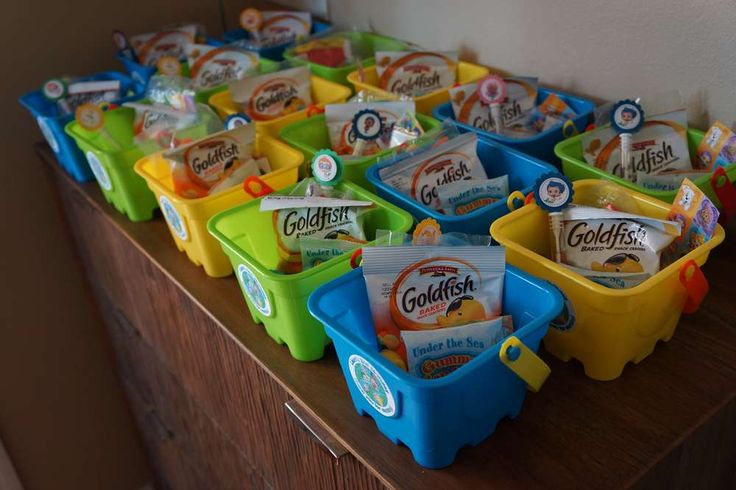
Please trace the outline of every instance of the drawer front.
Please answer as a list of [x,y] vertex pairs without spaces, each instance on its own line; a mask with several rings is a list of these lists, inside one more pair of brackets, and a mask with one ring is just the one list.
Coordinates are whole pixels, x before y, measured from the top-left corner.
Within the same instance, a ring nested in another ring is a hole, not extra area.
[[[67,212],[95,295],[101,300],[106,296],[113,299],[119,315],[154,349],[155,354],[195,401],[250,462],[259,469],[264,479],[277,488],[352,488],[359,480],[361,488],[381,488],[380,482],[349,453],[336,459],[298,425],[284,405],[290,400],[288,393],[224,330],[138,248],[104,215],[94,208],[80,192],[60,180]],[[187,267],[209,286],[238,288],[234,279],[210,279],[188,262],[182,254],[173,264],[162,264],[166,267]],[[147,239],[167,238],[159,243],[146,243],[146,247],[173,246],[167,231]],[[213,281],[227,281],[215,285]]]

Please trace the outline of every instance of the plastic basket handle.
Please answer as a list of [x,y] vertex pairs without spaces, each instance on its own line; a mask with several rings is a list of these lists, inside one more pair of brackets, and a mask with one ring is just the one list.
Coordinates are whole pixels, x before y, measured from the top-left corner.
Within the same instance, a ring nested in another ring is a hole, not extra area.
[[358,248],[351,254],[350,261],[350,265],[351,269],[355,269],[361,265],[362,261],[362,248]]
[[694,260],[690,259],[680,268],[679,277],[680,281],[687,291],[687,296],[685,304],[683,308],[683,312],[688,314],[696,312],[709,290],[709,285],[707,279],[698,265]]
[[307,118],[311,118],[315,115],[324,113],[325,109],[317,106],[313,104],[312,104],[308,106],[306,110],[306,114]]
[[721,213],[718,221],[724,226],[736,213],[736,191],[723,167],[718,167],[711,176],[711,185],[721,203],[722,207]]
[[[529,193],[526,197],[522,192],[517,190],[513,192],[508,196],[506,204],[509,211],[514,211],[525,205],[530,204],[533,200],[533,193]],[[521,205],[517,204],[521,201]]]
[[243,189],[246,193],[255,198],[267,195],[275,191],[272,188],[257,176],[249,176],[244,179],[243,184]]
[[572,120],[567,120],[563,125],[561,131],[562,131],[563,139],[568,139],[572,137],[580,134],[577,128]]
[[515,336],[511,336],[504,341],[500,348],[499,357],[502,363],[512,371],[526,383],[528,389],[534,392],[539,391],[549,375],[551,371],[548,365],[543,361],[531,350],[527,347]]

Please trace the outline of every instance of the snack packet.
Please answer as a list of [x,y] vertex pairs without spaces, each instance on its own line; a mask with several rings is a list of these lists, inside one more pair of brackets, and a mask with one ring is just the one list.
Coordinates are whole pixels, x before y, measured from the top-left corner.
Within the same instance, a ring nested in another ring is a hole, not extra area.
[[289,11],[262,11],[262,22],[259,32],[260,41],[262,46],[273,46],[288,43],[298,38],[308,36],[312,28],[312,20],[311,13],[307,12]]
[[190,76],[194,88],[198,90],[217,87],[226,83],[244,78],[248,72],[258,67],[259,57],[257,53],[247,51],[231,46],[216,47],[202,44],[187,43],[185,50],[189,66]]
[[540,105],[534,109],[529,121],[529,126],[534,130],[538,132],[542,132],[575,118],[577,115],[556,93],[550,93]]
[[183,145],[175,149],[165,152],[162,156],[172,163],[172,172],[175,192],[183,197],[190,198],[204,197],[223,180],[237,172],[237,182],[241,182],[246,177],[252,175],[260,175],[260,168],[252,156],[255,134],[254,126],[249,124],[213,134],[194,142]]
[[382,119],[383,125],[383,131],[377,139],[366,142],[359,156],[372,155],[390,147],[392,133],[394,125],[400,118],[408,113],[415,114],[415,105],[413,101],[392,101],[386,102],[331,104],[325,105],[325,118],[333,151],[343,155],[353,155],[355,147],[358,142],[352,127],[354,116],[359,112],[366,109],[372,109],[378,112]]
[[187,43],[195,42],[197,31],[197,25],[190,24],[164,30],[131,36],[130,41],[131,45],[140,63],[146,66],[154,66],[162,56],[171,56],[179,59],[183,59],[185,55],[184,50]]
[[725,166],[736,163],[736,134],[729,128],[719,121],[716,121],[707,132],[701,141],[696,152],[697,157],[694,162],[694,167],[711,171],[721,166]]
[[[687,141],[687,115],[685,109],[664,114],[647,117],[641,130],[632,135],[632,156],[634,171],[649,174],[658,174],[665,171],[692,169]],[[620,149],[620,138],[616,131],[608,125],[582,134],[583,155],[588,164],[622,177]]]
[[411,112],[407,112],[398,119],[394,124],[392,128],[390,142],[389,146],[392,148],[407,144],[415,140],[424,134],[424,130],[417,119],[415,114]]
[[429,150],[418,153],[379,170],[379,177],[385,182],[421,204],[438,210],[442,209],[437,190],[442,186],[458,181],[476,179],[488,179],[487,175],[476,153],[477,137],[476,133],[465,133]]
[[[352,62],[354,58],[352,43],[348,37],[342,34],[335,34],[327,36],[320,36],[312,38],[294,47],[293,51],[296,56],[309,62],[318,64],[329,67],[335,68],[343,66]],[[362,58],[373,55],[367,52],[367,56],[363,56],[363,53],[355,53]]]
[[650,277],[650,274],[642,272],[624,272],[602,271],[596,271],[580,268],[565,264],[566,268],[585,277],[593,282],[612,289],[627,289],[638,285]]
[[[290,208],[273,211],[273,224],[279,255],[283,260],[278,269],[291,273],[301,271],[301,249],[299,241],[301,237],[348,240],[359,243],[366,243],[366,237],[363,227],[363,217],[366,207],[340,205],[339,200],[334,207],[309,207],[309,203],[305,202],[300,205],[296,204]],[[324,197],[342,200],[351,200],[351,193],[328,187],[319,186],[313,179],[307,178],[298,183],[290,192],[288,196],[319,197]]]
[[90,103],[99,104],[116,100],[122,96],[121,91],[121,84],[119,80],[104,80],[100,81],[86,81],[74,82],[69,84],[66,98],[66,106],[72,113],[78,107],[86,103]]
[[149,81],[145,97],[155,103],[167,105],[178,111],[187,111],[192,112],[196,111],[195,94],[191,79],[180,76],[158,75],[153,75]]
[[446,215],[465,215],[475,210],[489,205],[501,199],[505,199],[509,194],[508,174],[496,178],[484,180],[463,180],[451,183],[438,187],[438,197],[440,208]]
[[413,331],[405,330],[401,331],[401,338],[406,348],[408,373],[424,379],[437,379],[448,375],[483,352],[507,337],[514,331],[512,316],[503,316],[493,320],[436,330],[422,331]]
[[162,148],[171,148],[177,146],[174,142],[174,136],[175,132],[195,124],[199,119],[197,112],[189,112],[177,111],[163,104],[146,104],[130,102],[123,105],[135,109],[135,116],[133,126],[134,140],[136,144],[141,145],[149,141],[154,141]]
[[301,254],[302,270],[307,270],[333,258],[352,251],[360,246],[360,242],[350,240],[338,239],[325,239],[309,237],[301,237],[299,240]]
[[232,99],[253,121],[269,121],[304,109],[312,103],[309,67],[302,66],[245,78],[231,82],[229,86]]
[[585,206],[572,206],[562,211],[560,247],[563,264],[595,272],[618,273],[640,273],[642,281],[660,270],[660,254],[680,233],[680,223]]
[[450,86],[455,83],[458,57],[456,52],[400,51],[376,51],[375,55],[379,89],[380,88],[396,94],[418,96]]
[[685,179],[682,183],[666,219],[679,223],[682,227],[682,232],[669,247],[666,254],[667,263],[673,262],[709,240],[713,235],[719,216],[719,211],[703,192],[689,179]]
[[685,178],[694,180],[705,175],[709,175],[711,171],[705,170],[696,171],[694,170],[685,170],[681,171],[670,171],[657,174],[648,174],[644,172],[637,172],[637,177],[636,184],[647,189],[661,191],[670,191],[679,189],[680,186]]

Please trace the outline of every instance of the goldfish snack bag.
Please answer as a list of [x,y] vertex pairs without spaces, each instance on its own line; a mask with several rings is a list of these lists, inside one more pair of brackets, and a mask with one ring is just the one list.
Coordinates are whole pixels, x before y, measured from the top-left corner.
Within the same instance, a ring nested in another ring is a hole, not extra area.
[[301,66],[245,78],[230,83],[230,91],[232,99],[253,121],[269,121],[307,108],[312,103],[309,67]]
[[185,46],[189,43],[195,42],[198,27],[192,24],[159,31],[136,35],[130,38],[131,45],[140,63],[146,66],[155,66],[160,58],[166,56],[170,56],[181,60],[185,57]]
[[189,43],[185,48],[193,87],[198,90],[217,87],[236,80],[244,78],[248,72],[258,67],[259,57],[257,53],[247,51],[231,46],[225,46],[217,47],[206,45]]
[[399,51],[400,52],[378,51],[375,54],[379,88],[401,95],[418,96],[444,88],[449,87],[455,83],[458,57],[456,52]]
[[308,36],[312,28],[312,20],[311,13],[298,11],[262,11],[262,23],[259,29],[259,34],[261,46],[273,46],[288,43],[298,38]]
[[529,122],[530,127],[537,132],[542,132],[575,118],[577,115],[556,93],[550,93],[540,105],[534,110]]
[[429,150],[421,152],[383,168],[379,172],[380,179],[418,202],[433,209],[441,210],[442,206],[438,196],[439,187],[458,181],[476,179],[488,179],[487,175],[476,153],[477,137],[476,133],[465,133]]
[[505,199],[509,194],[508,174],[493,179],[481,180],[461,180],[438,187],[438,196],[441,210],[448,215],[464,215],[493,203],[501,199]]

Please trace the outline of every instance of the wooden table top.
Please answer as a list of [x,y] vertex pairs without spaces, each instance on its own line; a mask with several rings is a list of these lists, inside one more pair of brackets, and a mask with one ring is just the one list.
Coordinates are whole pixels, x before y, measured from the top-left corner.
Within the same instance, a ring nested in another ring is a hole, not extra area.
[[[94,182],[76,185],[87,200],[158,266],[234,338],[236,342],[316,418],[342,444],[389,486],[418,488],[531,487],[563,488],[582,487],[608,488],[641,484],[653,469],[664,466],[666,459],[724,410],[736,416],[736,303],[730,290],[736,277],[736,226],[730,225],[725,242],[712,253],[704,269],[712,290],[697,313],[683,316],[671,342],[659,343],[653,354],[638,365],[628,364],[619,380],[601,383],[585,377],[580,363],[559,361],[542,350],[540,354],[553,371],[540,393],[528,393],[522,412],[516,420],[502,420],[494,434],[478,446],[461,449],[454,464],[443,470],[426,470],[415,463],[408,449],[394,445],[378,431],[372,419],[356,414],[333,348],[329,348],[323,360],[304,364],[291,358],[286,347],[275,344],[262,328],[252,322],[235,278],[211,279],[177,250],[160,213],[151,222],[133,223],[110,207]],[[47,146],[39,144],[38,152],[54,169],[59,168]],[[731,451],[724,463],[735,467]],[[736,423],[722,429],[736,432]],[[71,179],[59,169],[60,178]]]

